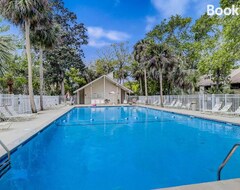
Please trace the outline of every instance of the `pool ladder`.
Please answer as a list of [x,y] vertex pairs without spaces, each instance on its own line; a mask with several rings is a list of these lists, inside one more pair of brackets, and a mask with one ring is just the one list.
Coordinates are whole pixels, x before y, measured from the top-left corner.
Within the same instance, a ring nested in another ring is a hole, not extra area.
[[226,157],[221,164],[218,169],[217,175],[217,179],[220,180],[221,180],[221,172],[222,170],[225,166],[234,153],[240,145],[240,143],[236,143],[229,152]]
[[0,144],[4,149],[7,153],[7,158],[3,159],[0,163],[0,179],[11,167],[10,156],[10,152],[9,150],[4,143],[0,140]]

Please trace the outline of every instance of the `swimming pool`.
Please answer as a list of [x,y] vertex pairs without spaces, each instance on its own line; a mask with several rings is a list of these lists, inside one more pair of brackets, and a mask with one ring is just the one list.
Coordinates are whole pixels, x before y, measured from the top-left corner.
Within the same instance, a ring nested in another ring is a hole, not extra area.
[[[150,189],[212,181],[216,180],[218,167],[232,146],[240,140],[240,128],[237,126],[175,114],[147,108],[134,107],[97,107],[75,108],[57,120],[42,132],[12,154],[12,167],[0,180],[0,190],[31,190],[90,189],[118,189]],[[239,151],[237,151],[222,172],[223,179],[240,177],[240,171],[235,168],[240,168]]]

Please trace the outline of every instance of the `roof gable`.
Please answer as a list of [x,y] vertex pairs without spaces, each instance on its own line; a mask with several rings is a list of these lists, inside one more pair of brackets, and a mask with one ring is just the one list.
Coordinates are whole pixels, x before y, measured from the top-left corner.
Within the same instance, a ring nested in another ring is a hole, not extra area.
[[113,79],[110,77],[106,75],[104,75],[96,79],[91,82],[80,88],[73,92],[76,93],[84,89],[90,85],[98,81],[103,78],[104,78],[112,83],[116,85],[125,91],[130,92],[128,93],[133,93],[133,91],[127,88],[121,84],[117,82]]

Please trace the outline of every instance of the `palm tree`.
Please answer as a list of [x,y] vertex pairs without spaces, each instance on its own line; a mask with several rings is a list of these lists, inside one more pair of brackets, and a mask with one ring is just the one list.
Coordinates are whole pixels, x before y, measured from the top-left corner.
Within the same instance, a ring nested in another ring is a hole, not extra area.
[[143,95],[143,82],[144,72],[142,68],[140,66],[138,62],[134,61],[131,66],[131,71],[132,75],[135,79],[135,80],[139,81],[140,91],[140,95]]
[[48,6],[48,1],[46,0],[0,0],[0,11],[2,15],[16,25],[21,26],[23,29],[25,33],[26,47],[26,51],[28,62],[28,87],[29,95],[30,99],[31,109],[33,113],[36,113],[37,111],[34,100],[33,88],[32,79],[32,61],[31,54],[30,33],[30,29],[32,25],[32,23],[37,23],[40,18],[42,17],[42,13],[45,11]]
[[157,44],[153,41],[151,41],[151,42],[147,48],[147,52],[150,58],[148,62],[148,67],[153,71],[151,72],[156,72],[159,74],[154,76],[158,76],[160,88],[160,104],[162,108],[163,106],[163,72],[166,71],[168,72],[170,70],[174,67],[174,63],[178,62],[177,61],[177,59],[172,54],[168,47],[164,44]]
[[145,94],[147,102],[145,103],[148,103],[148,95],[147,78],[147,65],[148,57],[146,52],[148,44],[149,44],[149,41],[146,39],[144,39],[140,41],[135,44],[134,49],[134,57],[135,61],[136,61],[140,64],[140,68],[144,70],[144,76],[145,90]]
[[57,42],[58,32],[59,32],[58,27],[53,25],[51,18],[47,19],[43,19],[45,20],[44,24],[41,24],[41,22],[36,26],[34,30],[31,34],[30,37],[31,41],[39,50],[39,59],[40,65],[39,69],[40,77],[40,110],[43,110],[43,92],[44,86],[43,59],[43,52],[47,49],[48,49],[52,48],[55,43]]
[[[4,35],[3,37],[1,34],[0,39],[0,74],[3,74],[6,62],[10,60],[11,56],[11,52],[14,48],[13,44],[13,40],[11,36]],[[0,33],[8,31],[8,27],[4,26],[0,26]],[[2,22],[2,18],[0,16],[0,23]]]

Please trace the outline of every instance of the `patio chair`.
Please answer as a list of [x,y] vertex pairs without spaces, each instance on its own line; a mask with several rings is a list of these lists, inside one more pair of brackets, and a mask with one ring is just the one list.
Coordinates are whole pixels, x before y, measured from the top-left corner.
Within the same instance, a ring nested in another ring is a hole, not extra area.
[[240,107],[239,107],[233,112],[228,112],[231,114],[240,115]]
[[164,100],[163,105],[166,105],[168,101],[166,100],[168,99]]
[[231,109],[232,105],[232,103],[228,103],[220,110],[218,111],[221,113],[226,113]]
[[177,106],[176,104],[176,108],[181,108],[183,104],[180,100]]
[[13,106],[5,106],[5,108],[9,111],[12,116],[17,116],[32,117],[36,117],[36,114],[19,114],[14,110]]
[[140,100],[134,101],[134,99],[132,102],[137,104],[141,104],[144,103]]
[[165,105],[168,107],[172,107],[176,104],[176,100],[173,100],[170,105]]
[[0,122],[0,130],[6,130],[10,128],[12,124],[11,122]]
[[222,105],[222,102],[217,102],[219,103],[216,103],[212,109],[213,110],[206,110],[204,111],[211,112],[217,112],[221,109]]
[[[37,115],[33,114],[19,114],[14,111],[15,110],[11,110],[14,109],[10,107],[12,106],[7,106],[7,108],[2,106],[0,108],[0,114],[4,117],[1,117],[5,120],[9,120],[16,121],[27,120],[32,119]],[[14,112],[11,112],[12,111]]]
[[176,105],[175,103],[173,107],[176,108],[177,108],[182,106],[182,102],[178,100],[176,103]]
[[158,100],[154,102],[153,101],[153,105],[159,105],[159,101]]
[[192,102],[191,104],[190,102],[185,105],[182,105],[183,110],[184,109],[186,109],[190,110]]

